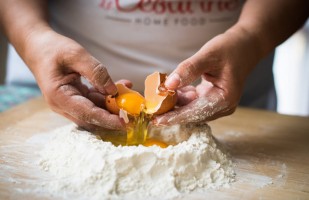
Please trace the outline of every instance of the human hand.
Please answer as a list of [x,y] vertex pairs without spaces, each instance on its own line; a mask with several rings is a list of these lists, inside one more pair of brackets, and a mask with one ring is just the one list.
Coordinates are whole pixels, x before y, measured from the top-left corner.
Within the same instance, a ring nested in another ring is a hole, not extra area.
[[[47,31],[43,33],[31,36],[27,42],[27,47],[25,56],[27,63],[34,74],[45,99],[53,111],[58,113],[73,121],[78,125],[88,130],[98,130],[102,129],[115,130],[125,130],[125,123],[119,116],[111,114],[104,109],[105,95],[114,95],[117,91],[116,87],[109,75],[106,68],[97,60],[93,57],[81,46],[74,41],[58,34],[52,31]],[[86,78],[93,87],[90,88],[81,82],[81,77]],[[121,82],[129,86],[131,83],[126,80]]]
[[[196,54],[179,64],[177,68],[173,71],[166,81],[165,86],[169,89],[174,90],[178,89],[178,101],[180,107],[155,118],[154,124],[169,125],[180,123],[198,123],[205,122],[216,119],[220,117],[228,115],[234,112],[239,102],[246,77],[259,60],[259,56],[257,44],[254,38],[241,29],[236,31],[232,29],[221,35],[217,36],[204,45]],[[201,83],[195,87],[188,85],[201,77]]]

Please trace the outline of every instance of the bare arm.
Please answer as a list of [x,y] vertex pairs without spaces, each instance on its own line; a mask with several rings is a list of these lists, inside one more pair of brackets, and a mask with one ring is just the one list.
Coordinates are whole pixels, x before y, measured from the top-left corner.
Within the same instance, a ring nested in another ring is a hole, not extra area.
[[305,22],[309,15],[309,1],[305,0],[247,0],[242,11],[240,18],[238,22],[231,30],[237,29],[241,29],[251,35],[258,40],[258,45],[260,49],[261,53],[261,57],[266,55],[300,28]]
[[[305,0],[247,0],[244,6],[238,22],[224,33],[214,38],[208,42],[196,53],[191,57],[180,63],[167,80],[165,84],[167,88],[174,90],[179,88],[180,100],[184,105],[176,110],[157,117],[154,121],[159,124],[168,124],[209,121],[233,113],[237,106],[241,96],[245,81],[248,75],[258,62],[278,45],[299,29],[306,20],[309,14],[309,1]],[[202,82],[193,91],[192,86],[189,90],[187,86],[200,77],[202,77]]]
[[[34,75],[46,101],[54,111],[59,113],[75,122],[77,124],[87,129],[103,129],[120,130],[125,128],[124,122],[117,115],[113,115],[104,109],[104,99],[106,95],[116,93],[117,89],[104,66],[87,52],[83,47],[76,42],[53,31],[48,24],[46,8],[47,4],[47,0],[0,0],[0,25],[2,29]],[[81,82],[81,76],[85,77],[92,84],[93,88],[89,88]]]
[[21,56],[24,57],[25,53],[27,38],[32,34],[36,32],[50,30],[47,20],[47,14],[46,10],[47,2],[46,0],[29,0],[25,1],[19,0],[12,0],[8,1],[2,0],[0,2],[0,25],[5,34]]

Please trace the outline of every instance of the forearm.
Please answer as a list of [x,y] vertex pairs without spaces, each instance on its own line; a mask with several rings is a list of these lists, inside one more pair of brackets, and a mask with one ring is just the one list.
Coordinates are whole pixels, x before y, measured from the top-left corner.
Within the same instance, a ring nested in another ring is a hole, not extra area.
[[238,22],[232,29],[241,29],[252,37],[256,40],[256,44],[259,51],[259,56],[262,58],[290,36],[302,26],[308,17],[309,9],[309,2],[305,0],[247,0],[243,8],[240,18]]
[[27,40],[32,34],[36,33],[50,29],[48,24],[47,19],[46,7],[47,1],[43,0],[8,0],[10,1],[0,0],[0,26],[2,30],[21,56],[24,57],[25,55]]

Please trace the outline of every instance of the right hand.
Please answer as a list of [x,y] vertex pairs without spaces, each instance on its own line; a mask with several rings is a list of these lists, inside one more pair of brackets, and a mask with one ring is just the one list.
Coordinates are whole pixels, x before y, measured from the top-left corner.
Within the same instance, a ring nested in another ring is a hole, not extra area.
[[[97,60],[93,57],[80,45],[74,41],[68,38],[58,34],[50,30],[37,34],[32,34],[27,41],[25,51],[24,58],[34,75],[42,92],[45,99],[52,110],[62,115],[76,123],[78,125],[88,130],[125,130],[125,122],[117,115],[111,114],[104,109],[105,95],[113,95],[117,93],[117,88],[109,75],[106,68]],[[94,88],[89,88],[81,82],[81,76],[87,79]],[[131,84],[127,81],[124,81],[123,84]]]
[[[189,58],[179,64],[177,67],[167,79],[165,83],[166,88],[172,90],[178,90],[178,102],[181,106],[173,110],[155,118],[154,123],[159,125],[170,125],[182,123],[204,123],[225,116],[232,114],[235,110],[241,97],[246,78],[250,72],[258,62],[261,57],[258,50],[258,40],[239,27],[235,27],[224,33],[215,37],[206,43],[199,51]],[[201,83],[194,88],[191,84],[199,78],[201,78]]]

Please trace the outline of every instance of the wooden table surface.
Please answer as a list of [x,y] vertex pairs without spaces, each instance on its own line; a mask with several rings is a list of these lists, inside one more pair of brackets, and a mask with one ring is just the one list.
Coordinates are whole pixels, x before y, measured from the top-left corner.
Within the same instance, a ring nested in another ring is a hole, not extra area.
[[[183,199],[300,199],[309,199],[309,118],[305,117],[287,116],[265,111],[241,108],[238,108],[236,112],[232,115],[215,121],[210,123],[214,135],[220,145],[230,154],[232,159],[235,164],[236,180],[229,188],[224,188],[217,190],[211,190],[204,194],[189,194]],[[42,148],[38,146],[33,147],[25,141],[38,134],[55,129],[60,126],[70,123],[69,121],[51,111],[40,97],[39,98],[23,104],[3,113],[0,113],[0,199],[51,199],[33,189],[39,186],[40,173],[31,160],[35,158],[35,152]]]

